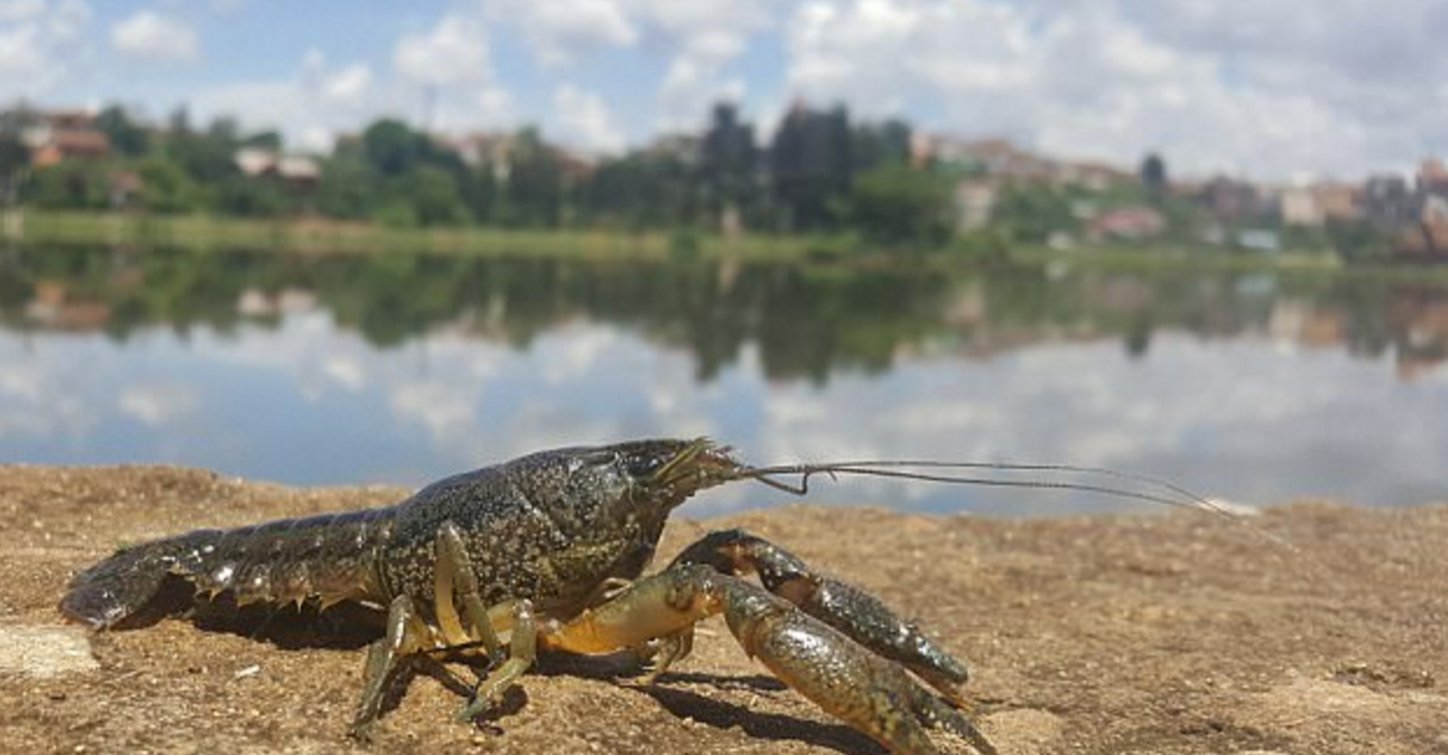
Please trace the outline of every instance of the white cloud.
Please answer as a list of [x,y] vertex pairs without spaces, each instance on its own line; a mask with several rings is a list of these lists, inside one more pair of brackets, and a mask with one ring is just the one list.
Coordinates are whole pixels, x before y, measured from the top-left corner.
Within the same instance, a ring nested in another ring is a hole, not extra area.
[[601,152],[615,152],[624,146],[624,136],[614,124],[612,116],[602,97],[596,93],[584,91],[570,84],[563,84],[554,91],[553,104],[556,120],[564,138],[585,149]]
[[43,15],[45,8],[45,0],[2,0],[0,4],[0,22],[7,22],[30,21]]
[[740,77],[725,77],[725,67],[747,49],[747,36],[743,32],[725,29],[703,30],[686,37],[681,51],[673,58],[658,91],[659,125],[665,130],[693,128],[698,126],[711,103],[721,100],[740,102],[745,95],[746,85]]
[[150,427],[173,424],[196,413],[200,402],[195,386],[180,384],[135,384],[123,390],[118,399],[117,407],[120,414],[130,417]]
[[947,131],[1005,135],[1049,151],[1132,163],[1150,149],[1165,149],[1170,163],[1191,173],[1226,171],[1278,177],[1303,169],[1349,174],[1394,167],[1444,143],[1438,129],[1448,98],[1423,84],[1448,75],[1448,56],[1436,42],[1448,34],[1448,16],[1424,0],[1415,0],[1387,15],[1369,0],[1333,0],[1328,9],[1272,0],[1254,4],[1144,3],[1137,0],[1067,6],[1035,0],[1007,4],[978,0],[810,0],[794,12],[785,37],[790,60],[788,82],[793,91],[818,99],[843,98],[865,114],[942,112],[928,124]]
[[608,48],[631,47],[639,41],[640,33],[623,2],[619,0],[494,0],[487,5],[488,17],[496,23],[510,23],[519,29],[540,61],[549,66],[565,65],[572,62],[580,55]]
[[401,96],[408,102],[426,106],[427,111],[420,120],[432,128],[457,131],[511,125],[516,119],[513,99],[510,93],[496,81],[492,67],[486,25],[482,18],[460,13],[443,16],[428,32],[404,34],[394,48],[393,65],[404,82],[411,85]]
[[485,0],[488,17],[494,24],[514,26],[527,42],[538,62],[546,67],[568,66],[603,52],[634,48],[649,56],[668,59],[668,68],[658,87],[656,127],[667,130],[697,126],[705,116],[709,104],[719,99],[742,99],[746,89],[744,78],[728,67],[745,53],[752,38],[773,27],[782,4],[779,0],[737,0],[728,4],[678,2],[674,0],[587,0],[578,3],[559,0]]
[[[710,103],[719,99],[742,99],[746,88],[743,78],[727,69],[747,51],[751,39],[773,27],[782,4],[779,0],[737,0],[728,4],[677,2],[673,0],[600,0],[593,9],[594,21],[586,25],[569,12],[541,12],[521,25],[535,41],[534,47],[544,64],[557,64],[600,49],[637,46],[668,57],[669,63],[657,94],[658,112],[656,126],[665,130],[698,126]],[[555,2],[531,4],[552,9],[574,9],[573,5]],[[566,33],[576,25],[576,33]]]
[[333,101],[342,103],[355,104],[361,101],[370,90],[372,79],[371,69],[364,63],[354,63],[336,71],[325,74],[322,80],[321,91],[324,96]]
[[360,392],[366,387],[367,381],[364,368],[359,359],[352,355],[344,355],[338,354],[327,357],[324,361],[322,367],[322,372],[344,390],[354,393]]
[[319,49],[306,51],[295,74],[277,79],[242,81],[206,90],[192,97],[193,110],[203,118],[224,114],[238,115],[249,128],[279,128],[293,145],[316,152],[329,149],[338,133],[357,130],[376,117],[401,114],[418,124],[447,131],[506,127],[517,121],[511,94],[491,78],[485,39],[469,35],[480,28],[459,17],[448,16],[427,33],[403,35],[394,48],[393,73],[385,69],[380,74],[365,62],[332,63]]
[[698,130],[706,117],[711,104],[721,101],[740,103],[744,98],[748,88],[741,77],[722,78],[718,75],[718,65],[702,64],[691,56],[681,55],[673,60],[659,89],[658,98],[660,113],[657,125],[664,131],[678,130],[685,131]]
[[394,65],[403,76],[426,85],[444,86],[487,81],[491,76],[486,34],[481,24],[459,15],[449,15],[442,18],[434,29],[426,33],[405,35],[400,38],[394,50]]
[[479,433],[475,417],[475,405],[478,397],[476,389],[466,384],[435,381],[420,381],[415,383],[399,385],[393,390],[390,403],[393,413],[402,421],[417,422],[424,426],[434,439],[476,437]]
[[113,25],[110,38],[113,48],[122,55],[154,61],[178,61],[193,60],[199,56],[200,43],[196,32],[184,22],[149,10],[142,10]]
[[334,66],[318,50],[309,50],[304,56],[298,72],[288,78],[234,83],[202,92],[191,99],[193,110],[202,118],[235,114],[250,128],[276,128],[282,131],[293,145],[307,150],[320,151],[328,149],[337,133],[355,129],[373,115],[386,109],[390,94],[377,86],[370,67],[364,63],[356,62]]
[[86,52],[78,43],[80,35],[92,15],[88,6],[80,0],[65,0],[49,5],[37,0],[2,0],[0,4],[0,98],[40,97],[50,93],[64,78],[73,63],[86,57]]
[[36,29],[30,26],[24,26],[13,29],[0,29],[0,78],[11,81],[52,77],[56,71],[55,64],[50,58]]

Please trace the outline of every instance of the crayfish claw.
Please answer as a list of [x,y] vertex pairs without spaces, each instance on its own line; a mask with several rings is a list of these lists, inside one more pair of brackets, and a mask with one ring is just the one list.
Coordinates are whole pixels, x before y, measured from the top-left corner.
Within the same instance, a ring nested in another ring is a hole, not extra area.
[[790,603],[748,583],[732,581],[725,592],[724,613],[729,626],[747,652],[756,657],[781,680],[831,714],[880,742],[896,754],[927,755],[940,752],[926,729],[936,729],[959,737],[983,755],[997,755],[993,745],[960,710],[955,709],[915,682],[902,666],[879,656],[835,628],[807,614]]
[[786,599],[806,613],[839,631],[883,658],[899,663],[935,688],[957,707],[968,708],[969,704],[959,689],[970,678],[967,667],[927,636],[914,624],[904,620],[882,601],[870,593],[849,583],[816,572],[801,559],[778,545],[739,529],[711,532],[684,550],[674,561],[674,565],[703,564],[725,574],[740,575],[756,573],[767,591]]

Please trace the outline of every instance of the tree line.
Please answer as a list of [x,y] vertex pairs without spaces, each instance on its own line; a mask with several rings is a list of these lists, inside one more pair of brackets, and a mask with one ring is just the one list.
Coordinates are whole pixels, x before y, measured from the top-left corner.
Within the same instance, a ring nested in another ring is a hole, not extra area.
[[265,218],[306,215],[407,227],[474,225],[519,228],[597,227],[627,230],[659,229],[704,231],[855,232],[868,239],[904,243],[940,243],[952,235],[952,180],[942,173],[910,165],[911,126],[900,120],[877,122],[853,120],[844,105],[820,110],[798,104],[785,115],[771,139],[764,144],[732,104],[716,104],[704,131],[588,163],[545,140],[535,127],[502,136],[504,147],[468,160],[455,146],[396,118],[379,119],[354,136],[339,138],[331,154],[311,160],[317,174],[298,180],[245,173],[236,157],[244,149],[284,152],[284,138],[276,131],[246,132],[230,117],[197,127],[182,108],[159,127],[144,126],[121,105],[104,108],[93,123],[110,140],[109,156],[66,160],[37,169],[21,139],[23,120],[13,112],[0,119],[0,185],[13,201],[37,207],[79,209],[135,208],[158,213],[200,213]]

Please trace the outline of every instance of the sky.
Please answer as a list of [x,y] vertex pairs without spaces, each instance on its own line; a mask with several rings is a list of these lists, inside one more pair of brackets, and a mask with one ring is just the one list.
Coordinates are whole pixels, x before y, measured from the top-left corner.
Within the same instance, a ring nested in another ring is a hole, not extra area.
[[673,0],[418,0],[402,3],[325,0],[0,0],[0,103],[23,98],[42,105],[94,107],[119,101],[158,121],[184,102],[199,121],[230,113],[253,128],[281,128],[293,146],[314,150],[384,114],[447,131],[496,130],[538,123],[549,138],[592,153],[617,153],[662,133],[702,129],[713,100],[734,100],[766,137],[792,102],[846,103],[859,118],[903,117],[922,130],[973,138],[1003,136],[1046,154],[1135,165],[1148,151],[1159,151],[1175,175],[1230,175],[1277,181],[1408,171],[1423,157],[1448,155],[1448,4],[1443,0],[1098,0],[731,0],[722,4]]

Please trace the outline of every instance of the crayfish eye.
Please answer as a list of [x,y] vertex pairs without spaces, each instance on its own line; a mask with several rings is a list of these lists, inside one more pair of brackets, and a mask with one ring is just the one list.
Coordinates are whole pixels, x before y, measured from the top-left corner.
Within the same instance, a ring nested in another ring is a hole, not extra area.
[[673,476],[696,459],[701,449],[701,441],[658,440],[633,442],[616,448],[619,465],[632,479],[642,482],[656,481]]
[[624,456],[621,460],[621,465],[630,477],[638,481],[646,481],[654,479],[661,471],[665,469],[673,458],[673,455],[647,454],[632,454]]

